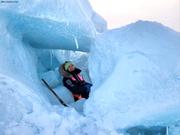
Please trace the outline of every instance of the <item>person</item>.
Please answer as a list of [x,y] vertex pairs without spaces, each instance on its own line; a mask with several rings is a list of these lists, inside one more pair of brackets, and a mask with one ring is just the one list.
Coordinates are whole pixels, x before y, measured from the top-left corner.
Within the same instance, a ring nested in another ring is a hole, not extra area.
[[89,83],[85,81],[83,77],[82,77],[80,73],[82,71],[79,68],[75,67],[75,65],[70,61],[65,61],[65,63],[61,65],[59,69],[61,74],[63,75],[63,84],[66,88],[70,90],[73,95],[75,101],[80,100],[78,99],[84,98],[88,99],[90,91],[92,84]]

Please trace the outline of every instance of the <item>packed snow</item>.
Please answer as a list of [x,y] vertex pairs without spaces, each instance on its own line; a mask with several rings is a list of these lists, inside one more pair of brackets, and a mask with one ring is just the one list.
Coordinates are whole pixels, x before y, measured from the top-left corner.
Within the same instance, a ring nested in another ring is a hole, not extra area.
[[[0,97],[0,135],[57,135],[61,134],[66,135],[128,135],[143,134],[147,128],[147,132],[156,132],[153,134],[166,134],[179,135],[180,127],[180,40],[180,33],[173,30],[157,22],[141,21],[135,22],[121,28],[111,30],[107,30],[107,23],[101,16],[94,12],[90,4],[87,0],[76,0],[72,1],[62,0],[56,0],[52,1],[46,0],[33,0],[30,5],[28,0],[24,0],[14,4],[1,3],[0,6]],[[74,62],[76,66],[82,69],[83,76],[88,82],[92,82],[93,86],[88,100],[83,99],[75,102],[71,94],[62,84],[62,77],[58,71],[58,67],[66,60],[70,60]],[[42,78],[46,80],[63,101],[71,107],[65,107],[60,104],[53,94],[48,90],[41,80]]]
[[[86,114],[94,118],[98,119],[99,125],[111,129],[125,128],[125,127],[137,125],[146,125],[150,126],[155,125],[167,125],[172,122],[176,122],[180,117],[180,81],[178,78],[180,70],[179,71],[180,45],[180,34],[157,23],[153,22],[140,21],[122,28],[109,31],[99,36],[94,47],[89,59],[89,65],[90,73],[95,89],[86,105]],[[97,111],[93,111],[95,107]],[[96,58],[96,61],[93,59]]]

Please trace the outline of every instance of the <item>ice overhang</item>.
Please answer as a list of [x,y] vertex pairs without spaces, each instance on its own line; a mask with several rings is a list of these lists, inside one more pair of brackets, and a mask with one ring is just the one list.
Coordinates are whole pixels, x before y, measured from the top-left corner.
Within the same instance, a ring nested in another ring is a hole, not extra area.
[[94,40],[94,36],[93,32],[80,25],[80,23],[76,22],[59,22],[47,19],[28,16],[21,14],[13,13],[5,12],[7,13],[3,13],[3,17],[4,17],[7,24],[7,28],[10,33],[15,36],[19,36],[22,38],[23,42],[29,43],[32,47],[36,48],[51,49],[56,49],[71,50],[78,51],[89,52],[91,44],[92,44]]

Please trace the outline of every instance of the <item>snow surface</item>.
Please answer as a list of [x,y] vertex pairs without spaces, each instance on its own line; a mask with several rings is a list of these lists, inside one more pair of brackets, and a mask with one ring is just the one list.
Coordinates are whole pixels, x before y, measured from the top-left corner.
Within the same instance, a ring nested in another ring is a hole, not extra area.
[[[106,21],[96,13],[93,10],[87,0],[75,0],[77,1],[57,0],[52,1],[46,0],[33,0],[30,5],[28,0],[24,0],[16,4],[0,4],[0,11],[0,100],[0,135],[57,135],[61,134],[66,135],[123,135],[126,129],[137,126],[168,126],[169,132],[174,135],[179,135],[180,104],[180,34],[156,22],[140,21],[128,25],[124,27],[112,30],[106,30],[107,26]],[[61,77],[58,72],[58,67],[64,60],[73,60],[77,66],[81,68],[85,77],[88,81],[93,83],[92,91],[88,100],[81,100],[75,103],[70,92],[62,86]],[[64,101],[72,107],[67,108],[62,106],[42,83],[41,78],[45,78],[48,82]],[[57,48],[62,49],[88,51],[90,53],[59,50]]]
[[155,22],[139,21],[119,29],[115,29],[99,35],[96,41],[95,47],[92,48],[92,53],[90,54],[89,63],[90,74],[94,85],[94,90],[91,94],[90,98],[86,103],[86,115],[97,120],[98,125],[111,129],[123,128],[136,125],[146,125],[150,126],[155,125],[167,125],[180,119],[180,82],[179,77],[180,69],[179,71],[180,55],[180,34],[164,26]]
[[0,77],[0,99],[1,97],[0,103],[1,107],[0,112],[1,112],[0,121],[0,134],[3,135],[57,135],[61,134],[65,135],[74,134],[76,135],[81,134],[86,134],[87,131],[92,134],[96,134],[96,131],[92,130],[94,126],[91,121],[81,115],[72,108],[65,108],[62,106],[53,106],[48,103],[41,98],[40,99],[41,95],[37,95],[32,89],[17,81],[11,78],[1,74]]

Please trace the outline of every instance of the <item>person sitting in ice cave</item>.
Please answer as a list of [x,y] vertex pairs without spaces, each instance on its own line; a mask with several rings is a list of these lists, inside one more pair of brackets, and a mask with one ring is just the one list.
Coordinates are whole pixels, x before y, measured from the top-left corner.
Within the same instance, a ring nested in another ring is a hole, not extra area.
[[75,101],[76,101],[82,98],[86,98],[86,100],[89,96],[90,91],[92,84],[89,83],[84,80],[80,73],[82,71],[76,67],[75,66],[71,61],[64,61],[66,62],[59,67],[59,72],[62,74],[63,78],[63,84],[66,88],[70,90],[73,95]]

